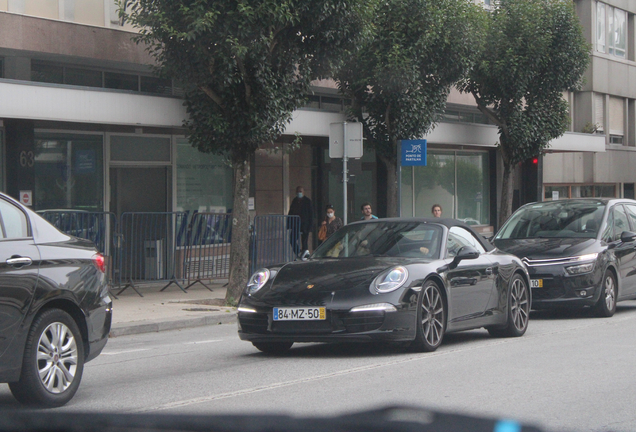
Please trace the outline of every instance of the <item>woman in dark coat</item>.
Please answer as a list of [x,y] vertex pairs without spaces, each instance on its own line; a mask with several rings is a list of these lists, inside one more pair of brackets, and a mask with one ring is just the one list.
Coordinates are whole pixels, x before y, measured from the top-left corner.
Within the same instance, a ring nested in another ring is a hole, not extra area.
[[327,237],[328,237],[343,226],[343,222],[341,218],[335,216],[335,212],[334,207],[330,204],[328,204],[325,209],[326,211],[326,215],[322,225],[326,225],[327,231]]

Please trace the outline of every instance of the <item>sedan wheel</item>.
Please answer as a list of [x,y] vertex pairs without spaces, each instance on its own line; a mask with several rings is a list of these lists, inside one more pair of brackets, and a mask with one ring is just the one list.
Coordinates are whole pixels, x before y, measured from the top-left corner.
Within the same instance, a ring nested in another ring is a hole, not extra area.
[[425,283],[421,290],[417,317],[418,321],[416,332],[416,337],[411,346],[418,351],[430,352],[436,350],[441,343],[443,339],[446,326],[446,308],[442,294],[440,289],[436,283],[430,281]]
[[56,309],[50,309],[37,316],[29,332],[24,353],[21,376],[19,381],[15,383],[10,383],[10,388],[15,398],[23,404],[57,407],[65,404],[73,397],[79,386],[83,372],[84,358],[83,343],[80,332],[75,322],[66,312]]
[[596,315],[600,317],[610,317],[614,315],[616,308],[617,287],[614,275],[611,271],[607,270],[604,275],[601,287],[601,295],[595,307]]
[[526,331],[528,326],[530,306],[530,296],[528,287],[525,280],[521,276],[517,274],[513,276],[510,285],[510,292],[508,304],[508,313],[507,326],[504,328],[489,328],[488,330],[491,336],[498,337],[518,337],[523,335]]

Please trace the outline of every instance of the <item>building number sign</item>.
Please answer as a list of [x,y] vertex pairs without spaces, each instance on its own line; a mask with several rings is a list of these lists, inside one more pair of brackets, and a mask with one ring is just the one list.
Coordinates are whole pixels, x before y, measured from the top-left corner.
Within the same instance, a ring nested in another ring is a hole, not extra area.
[[20,166],[25,167],[29,167],[29,168],[34,166],[34,153],[31,151],[21,151],[19,156],[20,160]]

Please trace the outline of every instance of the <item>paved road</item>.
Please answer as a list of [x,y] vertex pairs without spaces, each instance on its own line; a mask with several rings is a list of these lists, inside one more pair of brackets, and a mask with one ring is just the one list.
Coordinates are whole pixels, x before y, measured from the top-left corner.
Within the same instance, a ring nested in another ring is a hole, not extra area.
[[[533,313],[529,329],[524,337],[515,339],[493,339],[483,330],[448,335],[444,344],[433,354],[416,354],[374,346],[337,346],[309,344],[295,346],[287,356],[272,357],[259,353],[249,343],[238,341],[235,324],[209,326],[186,330],[112,338],[102,355],[86,366],[82,386],[70,404],[59,410],[74,411],[211,414],[246,412],[286,413],[306,416],[335,414],[370,409],[389,404],[406,404],[479,416],[510,417],[551,430],[636,431],[636,302],[620,303],[614,318],[600,319],[584,314],[557,315],[550,313]],[[11,397],[7,385],[0,385],[0,409],[18,407]]]

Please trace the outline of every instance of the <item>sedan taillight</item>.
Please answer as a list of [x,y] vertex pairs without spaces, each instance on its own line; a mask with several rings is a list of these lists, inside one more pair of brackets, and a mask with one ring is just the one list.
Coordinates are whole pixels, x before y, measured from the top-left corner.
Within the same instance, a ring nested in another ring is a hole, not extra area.
[[105,273],[106,269],[105,259],[103,255],[100,253],[96,253],[98,254],[93,255],[93,262],[97,269],[101,271],[103,273]]

